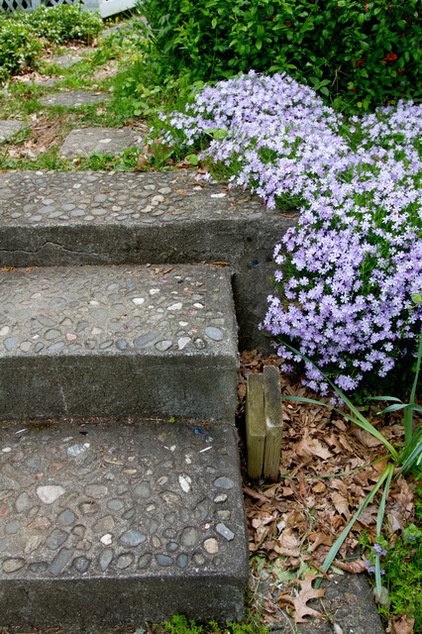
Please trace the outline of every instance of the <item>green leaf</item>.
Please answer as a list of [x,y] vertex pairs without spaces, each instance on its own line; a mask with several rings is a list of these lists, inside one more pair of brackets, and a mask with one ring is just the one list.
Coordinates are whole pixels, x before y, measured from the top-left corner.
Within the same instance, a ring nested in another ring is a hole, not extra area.
[[228,131],[224,129],[217,129],[213,131],[213,138],[217,140],[226,138],[228,135]]
[[187,156],[187,159],[191,165],[195,166],[198,165],[199,161],[199,159],[197,155],[195,154],[191,154]]

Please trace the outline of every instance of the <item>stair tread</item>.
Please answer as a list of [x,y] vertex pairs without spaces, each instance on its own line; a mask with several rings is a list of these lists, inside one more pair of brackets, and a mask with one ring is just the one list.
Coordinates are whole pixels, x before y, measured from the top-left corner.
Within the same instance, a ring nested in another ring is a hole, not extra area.
[[0,422],[0,506],[2,517],[0,525],[0,626],[25,624],[29,613],[32,624],[68,621],[89,622],[127,621],[131,619],[163,619],[179,611],[196,618],[236,618],[241,614],[244,590],[248,575],[246,533],[235,428],[230,424],[202,423],[199,428],[188,421],[174,422],[125,418],[118,421],[69,420],[20,423]]
[[58,352],[67,355],[105,354],[136,355],[148,352],[156,354],[179,354],[184,351],[211,351],[215,354],[233,354],[236,349],[236,341],[233,332],[234,321],[230,301],[230,279],[228,271],[222,268],[203,265],[177,265],[173,266],[110,266],[44,267],[29,269],[6,270],[1,273],[0,302],[3,312],[0,333],[0,356],[17,355],[46,355]]
[[279,215],[266,209],[262,202],[245,192],[229,191],[221,184],[198,183],[196,174],[189,171],[175,172],[118,173],[92,172],[20,171],[0,173],[0,202],[2,209],[1,224],[16,226],[27,225],[35,227],[54,225],[97,225],[106,222],[120,224],[133,223],[144,225],[197,218],[206,219],[227,216],[233,219],[233,211],[239,217]]
[[46,267],[1,271],[0,302],[2,317],[0,328],[0,411],[3,418],[73,415],[110,415],[142,413],[147,416],[168,415],[230,419],[235,410],[238,355],[237,348],[237,330],[230,281],[230,271],[226,268],[206,265],[138,266],[114,266]]

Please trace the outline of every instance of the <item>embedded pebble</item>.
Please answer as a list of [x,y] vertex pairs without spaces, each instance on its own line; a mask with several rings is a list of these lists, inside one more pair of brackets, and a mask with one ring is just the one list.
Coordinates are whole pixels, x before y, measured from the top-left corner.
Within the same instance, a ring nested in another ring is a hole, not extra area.
[[191,486],[192,482],[190,477],[186,475],[182,474],[183,475],[179,475],[179,483],[181,488],[185,493],[189,493],[191,489]]
[[69,549],[65,549],[60,550],[58,554],[54,559],[52,563],[49,567],[49,572],[54,575],[59,575],[69,562],[73,556],[73,552]]
[[119,555],[116,562],[116,567],[123,570],[128,568],[129,567],[134,563],[135,557],[132,553],[126,553]]
[[218,553],[219,549],[219,545],[217,540],[214,538],[210,538],[204,541],[204,547],[206,551],[210,554],[214,554]]
[[171,566],[173,564],[173,560],[170,556],[162,554],[158,554],[154,557],[159,565],[165,567]]
[[77,571],[83,574],[84,573],[89,569],[91,562],[91,560],[85,557],[81,556],[82,557],[78,557],[73,561],[73,565]]
[[104,534],[100,539],[101,543],[102,543],[107,546],[111,544],[113,540],[113,538],[111,534]]
[[146,535],[136,529],[132,529],[122,534],[120,538],[120,542],[125,546],[135,547],[142,543],[146,541]]
[[46,544],[50,549],[55,550],[61,546],[68,538],[68,534],[60,529],[54,529],[48,538]]
[[151,553],[147,553],[141,556],[140,556],[138,560],[138,564],[137,564],[139,569],[143,569],[149,567],[152,559],[152,555]]
[[75,519],[75,514],[71,511],[67,509],[60,513],[58,517],[58,522],[64,526],[69,526],[73,524]]
[[39,486],[36,490],[36,492],[41,501],[46,504],[52,504],[61,496],[65,493],[65,489],[59,485],[46,485],[44,486]]
[[167,351],[168,350],[172,347],[173,343],[171,340],[162,340],[164,341],[157,342],[155,345],[155,347],[158,351],[163,352]]
[[93,484],[91,485],[87,485],[85,488],[85,493],[89,496],[95,498],[103,498],[107,496],[108,492],[108,488],[104,485],[97,484]]
[[207,327],[205,330],[205,334],[211,339],[215,341],[219,341],[223,340],[224,336],[224,334],[220,329],[213,327]]
[[232,541],[234,539],[235,535],[224,523],[218,523],[216,526],[216,531],[221,535],[228,541]]
[[21,558],[10,558],[5,560],[4,560],[2,565],[3,571],[7,573],[11,573],[16,572],[22,568],[26,563],[25,559]]
[[11,534],[15,534],[19,531],[20,525],[19,521],[17,521],[15,520],[6,525],[5,530],[6,533]]
[[84,443],[86,444],[78,444],[68,447],[66,451],[69,456],[75,457],[85,452],[90,447],[89,443]]
[[99,558],[99,561],[100,567],[103,572],[107,569],[111,562],[113,558],[113,554],[114,554],[112,549],[105,549],[101,554]]
[[186,527],[182,532],[180,539],[181,543],[185,546],[192,547],[196,545],[198,541],[198,530],[194,527]]
[[232,489],[234,485],[234,482],[229,478],[225,476],[221,476],[214,481],[214,485],[218,488],[221,488],[227,490]]

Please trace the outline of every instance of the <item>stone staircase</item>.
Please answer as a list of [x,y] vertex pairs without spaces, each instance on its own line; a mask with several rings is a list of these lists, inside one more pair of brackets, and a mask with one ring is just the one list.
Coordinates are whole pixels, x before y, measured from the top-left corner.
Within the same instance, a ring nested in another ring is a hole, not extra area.
[[272,246],[293,220],[266,210],[258,200],[215,184],[203,184],[191,173],[12,172],[0,174],[0,604],[0,627],[36,627],[76,624],[76,628],[165,619],[178,612],[199,620],[241,618],[248,574],[247,542],[235,424],[238,338],[243,348],[264,344],[257,328],[268,291]]

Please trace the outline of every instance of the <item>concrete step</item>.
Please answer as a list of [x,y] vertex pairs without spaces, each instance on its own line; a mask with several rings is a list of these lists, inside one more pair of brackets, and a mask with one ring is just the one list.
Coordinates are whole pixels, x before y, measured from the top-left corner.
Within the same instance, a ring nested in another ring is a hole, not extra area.
[[116,173],[86,172],[7,172],[0,174],[0,266],[48,266],[76,264],[162,263],[229,262],[233,272],[234,294],[238,318],[240,345],[244,348],[252,348],[263,343],[258,327],[264,315],[267,295],[272,291],[271,276],[274,270],[272,259],[274,245],[295,221],[294,217],[266,209],[261,201],[240,190],[229,190],[221,184],[208,184],[197,181],[197,175],[187,169],[176,172]]
[[4,267],[0,272],[0,418],[67,416],[105,416],[135,414],[147,416],[185,416],[197,419],[234,420],[237,384],[237,334],[228,268],[205,265],[176,265],[172,266],[107,266],[47,267],[10,270]]
[[81,632],[86,627],[163,620],[179,612],[198,620],[233,620],[242,616],[244,593],[248,577],[247,543],[235,428],[230,424],[203,423],[198,427],[187,422],[166,422],[155,420],[126,419],[117,421],[74,420],[24,423],[0,422],[0,628],[31,628],[60,626],[60,631]]

